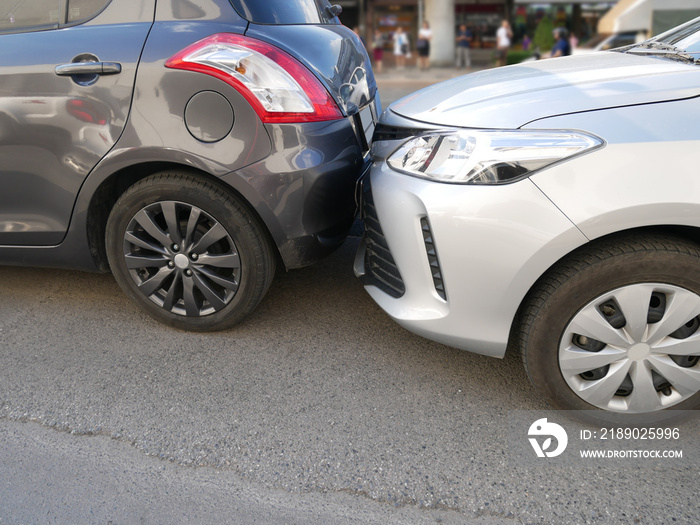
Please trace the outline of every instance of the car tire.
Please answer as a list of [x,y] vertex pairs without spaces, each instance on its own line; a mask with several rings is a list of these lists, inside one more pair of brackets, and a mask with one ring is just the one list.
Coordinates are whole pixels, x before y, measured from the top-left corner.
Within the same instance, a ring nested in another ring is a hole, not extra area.
[[106,248],[110,266],[117,282],[129,298],[145,312],[159,321],[179,329],[191,331],[211,331],[229,328],[248,316],[262,299],[270,285],[275,272],[275,259],[270,241],[254,215],[234,196],[216,185],[186,173],[164,172],[143,179],[126,190],[114,207],[108,219],[106,234]]
[[688,410],[697,408],[700,403],[700,252],[698,246],[680,239],[658,236],[628,236],[616,238],[587,247],[564,260],[543,278],[523,307],[518,340],[525,367],[532,383],[556,409],[601,411],[609,415],[631,419],[670,412],[664,409]]

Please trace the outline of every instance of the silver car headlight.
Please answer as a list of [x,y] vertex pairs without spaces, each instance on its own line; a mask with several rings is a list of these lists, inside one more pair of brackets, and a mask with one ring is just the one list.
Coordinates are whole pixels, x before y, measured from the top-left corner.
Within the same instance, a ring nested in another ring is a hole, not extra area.
[[576,131],[496,131],[457,130],[453,131],[428,132],[410,139],[389,156],[387,163],[393,169],[410,175],[442,182],[468,184],[500,184],[516,181],[552,164],[568,159],[603,145],[603,140],[595,136]]

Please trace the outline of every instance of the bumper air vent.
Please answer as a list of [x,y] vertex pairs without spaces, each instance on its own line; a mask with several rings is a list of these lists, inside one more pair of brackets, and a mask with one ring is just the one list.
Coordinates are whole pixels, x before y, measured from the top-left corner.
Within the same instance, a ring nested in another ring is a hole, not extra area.
[[433,281],[435,289],[440,297],[444,300],[446,300],[446,293],[441,270],[432,233],[427,218],[423,217],[420,221],[424,242]]

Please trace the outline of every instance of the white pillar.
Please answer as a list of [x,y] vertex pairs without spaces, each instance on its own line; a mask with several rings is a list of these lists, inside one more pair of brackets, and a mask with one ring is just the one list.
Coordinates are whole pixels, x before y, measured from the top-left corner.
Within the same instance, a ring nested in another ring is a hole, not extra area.
[[433,32],[430,51],[430,60],[432,65],[441,66],[450,66],[454,64],[455,60],[455,11],[454,0],[424,0],[425,6],[424,19],[428,21]]

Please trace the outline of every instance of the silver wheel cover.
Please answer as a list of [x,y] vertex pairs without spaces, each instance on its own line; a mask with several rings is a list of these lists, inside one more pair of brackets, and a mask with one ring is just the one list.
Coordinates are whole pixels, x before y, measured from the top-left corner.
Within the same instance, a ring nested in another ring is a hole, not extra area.
[[[560,371],[570,388],[587,403],[605,410],[628,413],[647,413],[670,407],[690,398],[700,390],[700,345],[700,296],[686,289],[670,285],[653,283],[639,283],[622,287],[598,297],[576,313],[564,330],[558,353]],[[625,324],[616,328],[611,322],[613,309],[618,323]],[[657,319],[651,319],[653,309]],[[665,302],[662,309],[657,303]],[[619,321],[619,311],[624,319]]]

